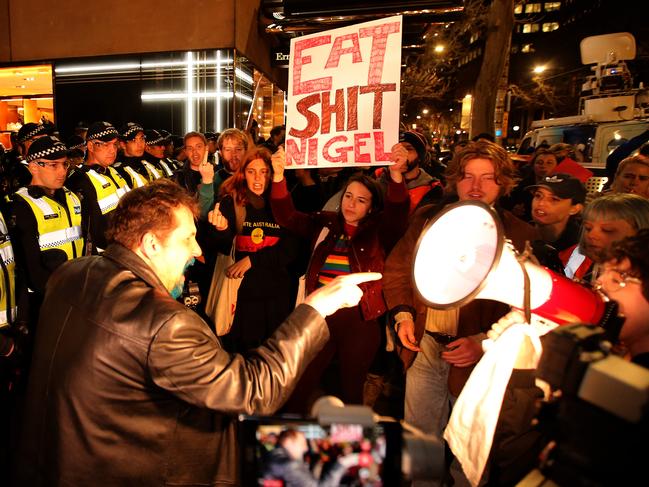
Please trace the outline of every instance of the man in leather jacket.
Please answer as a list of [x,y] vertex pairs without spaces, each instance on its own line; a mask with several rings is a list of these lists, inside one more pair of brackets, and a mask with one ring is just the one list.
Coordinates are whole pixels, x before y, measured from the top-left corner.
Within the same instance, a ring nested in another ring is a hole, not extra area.
[[198,209],[194,199],[174,182],[159,180],[124,195],[116,209],[108,235],[110,244],[103,255],[73,260],[60,267],[49,279],[39,324],[25,410],[25,421],[15,475],[16,485],[43,486],[70,485],[110,486],[115,485],[237,485],[236,413],[270,415],[287,399],[302,371],[329,338],[324,318],[341,307],[356,305],[362,294],[356,283],[379,278],[380,274],[350,275],[316,291],[294,311],[266,343],[245,356],[228,354],[205,322],[175,299],[182,286],[184,269],[200,254],[194,222]]

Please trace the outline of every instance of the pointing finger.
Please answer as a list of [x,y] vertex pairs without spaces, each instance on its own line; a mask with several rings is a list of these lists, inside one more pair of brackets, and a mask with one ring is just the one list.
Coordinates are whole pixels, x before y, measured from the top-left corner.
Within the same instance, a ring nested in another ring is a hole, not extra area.
[[360,272],[346,275],[341,277],[341,281],[342,281],[346,284],[358,284],[369,281],[374,281],[379,280],[383,277],[381,273],[373,272]]

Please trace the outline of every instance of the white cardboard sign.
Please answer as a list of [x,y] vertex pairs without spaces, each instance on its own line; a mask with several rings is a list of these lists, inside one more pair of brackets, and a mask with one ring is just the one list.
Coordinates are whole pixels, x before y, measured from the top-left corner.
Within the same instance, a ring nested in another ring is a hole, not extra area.
[[286,168],[344,167],[358,165],[389,165],[390,148],[398,142],[400,94],[402,20],[401,15],[291,39],[288,93],[286,148]]

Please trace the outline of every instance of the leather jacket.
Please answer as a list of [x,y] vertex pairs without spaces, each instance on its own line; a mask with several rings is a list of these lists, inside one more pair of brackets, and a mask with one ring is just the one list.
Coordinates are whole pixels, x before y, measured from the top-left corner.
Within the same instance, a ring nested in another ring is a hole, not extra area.
[[28,391],[25,420],[15,486],[91,485],[96,486],[237,485],[238,467],[236,413],[270,415],[283,404],[308,363],[330,338],[324,320],[310,305],[300,305],[266,343],[245,357],[227,353],[205,322],[170,296],[152,269],[138,255],[115,243],[103,255],[78,259],[62,265],[48,282],[38,330]]

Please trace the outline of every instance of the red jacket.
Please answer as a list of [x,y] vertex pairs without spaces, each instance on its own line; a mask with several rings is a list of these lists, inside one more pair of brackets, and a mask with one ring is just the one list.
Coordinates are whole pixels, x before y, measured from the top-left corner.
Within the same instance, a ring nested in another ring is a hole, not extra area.
[[[349,258],[352,272],[383,272],[384,263],[387,255],[406,230],[408,221],[409,198],[405,183],[395,183],[391,181],[388,186],[383,212],[369,216],[360,226],[351,241]],[[313,251],[306,277],[306,293],[316,290],[318,274],[326,258],[331,252],[336,241],[343,232],[344,224],[339,214],[334,212],[318,212],[309,214],[300,212],[295,209],[284,178],[282,182],[272,183],[271,194],[271,206],[274,218],[281,226],[310,241],[313,246],[321,231],[326,226],[329,230],[327,236]],[[387,308],[383,294],[383,284],[380,280],[361,284],[364,294],[359,304],[364,321],[374,319],[385,313]]]

